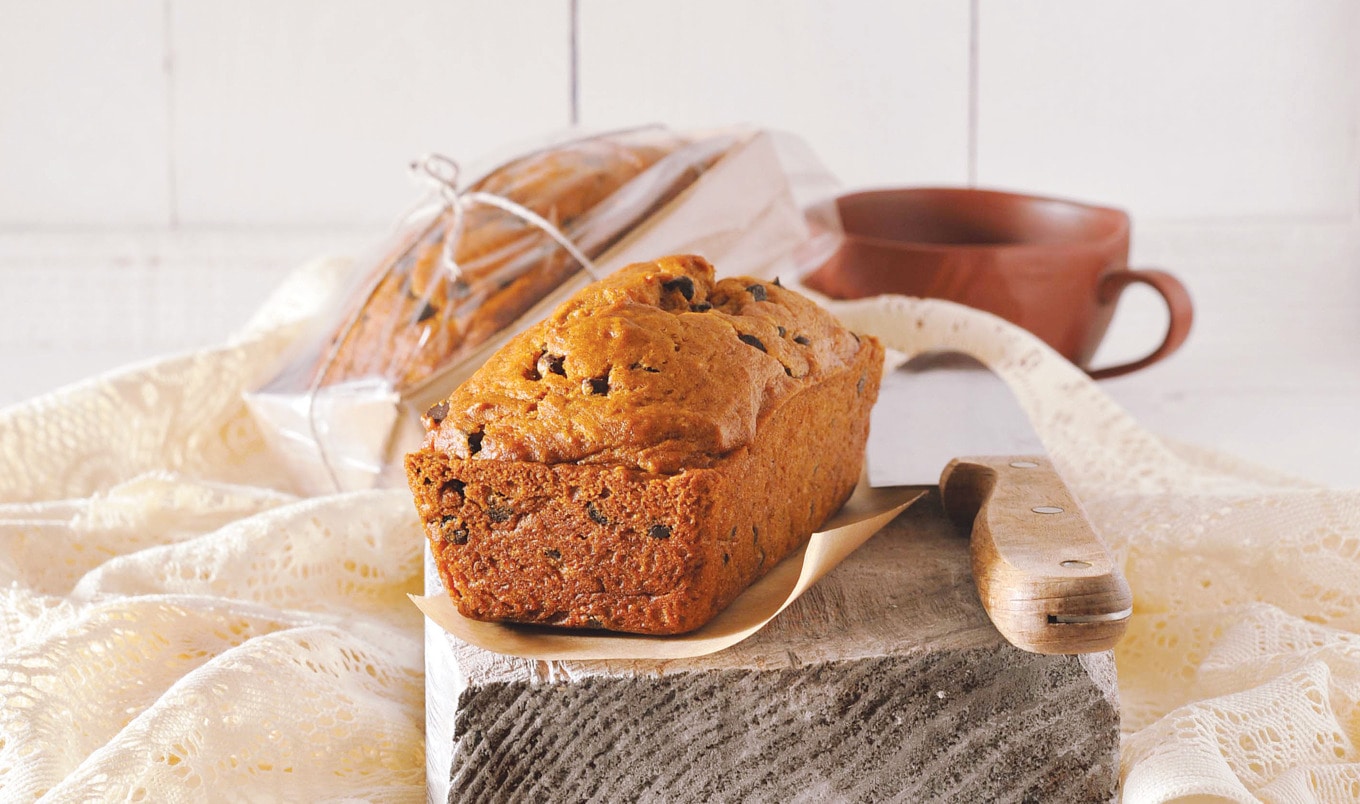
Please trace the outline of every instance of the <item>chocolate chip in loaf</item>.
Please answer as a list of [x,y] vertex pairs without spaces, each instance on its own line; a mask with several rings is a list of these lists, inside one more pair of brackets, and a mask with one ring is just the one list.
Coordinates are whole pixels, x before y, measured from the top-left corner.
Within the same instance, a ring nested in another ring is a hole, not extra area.
[[692,301],[694,294],[694,284],[692,279],[687,276],[680,276],[663,283],[662,287],[666,290],[678,290],[686,301]]
[[597,509],[593,503],[587,503],[586,510],[588,517],[597,524],[606,526],[610,524],[608,519]]
[[639,370],[650,373],[659,373],[660,369],[650,366],[645,365],[639,362],[636,362],[630,365],[630,369],[635,370]]
[[486,513],[488,519],[494,523],[503,523],[509,520],[513,515],[513,510],[509,506],[492,504],[487,506]]
[[792,377],[794,376],[792,369],[788,366],[784,366],[784,370],[787,376]]
[[440,505],[446,507],[454,507],[459,506],[463,503],[465,485],[463,481],[456,479],[451,479],[440,486],[439,500]]
[[549,548],[543,551],[543,552],[546,557],[553,560],[559,560],[563,557],[559,550],[553,548]]
[[725,565],[729,564],[730,560],[730,555],[727,553],[723,553],[722,558],[724,566]]
[[712,304],[706,301],[701,301],[696,303],[691,304],[690,309],[691,311],[700,313],[710,311],[712,308]]
[[460,520],[453,516],[446,515],[439,518],[438,528],[441,539],[456,544],[466,544],[468,540],[468,531],[462,527]]
[[793,339],[795,343],[805,346],[810,345],[810,341],[806,336],[802,335],[796,335]]
[[417,324],[423,322],[433,317],[438,313],[438,309],[434,307],[431,303],[427,301],[420,312],[416,320]]
[[469,455],[474,455],[481,451],[484,434],[480,431],[467,435]]
[[741,341],[758,349],[763,352],[768,352],[765,346],[756,336],[745,333],[740,333],[738,336]]
[[670,538],[672,532],[669,526],[661,524],[655,524],[650,527],[648,534],[652,539],[666,539]]
[[782,285],[779,277],[776,277],[773,281],[773,285],[777,287],[783,287]]
[[603,396],[608,395],[610,388],[608,377],[603,377],[583,379],[582,386],[582,392],[588,395],[599,395]]
[[780,338],[787,336],[787,330],[782,326],[777,326],[777,331]]
[[766,289],[763,285],[757,284],[753,284],[745,288],[752,296],[755,301],[760,302],[766,301],[768,297]]
[[562,356],[545,353],[537,361],[536,369],[540,376],[545,376],[549,373],[565,376],[564,362],[565,358]]
[[433,406],[427,410],[425,416],[434,425],[438,425],[447,417],[449,410],[449,406],[447,402],[442,402]]

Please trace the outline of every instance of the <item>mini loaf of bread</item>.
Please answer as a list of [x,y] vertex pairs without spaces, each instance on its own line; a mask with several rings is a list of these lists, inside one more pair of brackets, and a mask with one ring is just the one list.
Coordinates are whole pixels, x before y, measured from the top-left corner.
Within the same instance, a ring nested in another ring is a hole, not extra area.
[[407,457],[407,476],[443,581],[464,617],[651,634],[677,634],[700,627],[810,536],[850,496],[860,474],[871,408],[878,390],[884,351],[875,339],[857,337],[810,300],[777,284],[743,277],[715,281],[712,266],[699,257],[679,256],[629,267],[582,290],[545,320],[510,341],[445,401],[427,412],[425,445]]

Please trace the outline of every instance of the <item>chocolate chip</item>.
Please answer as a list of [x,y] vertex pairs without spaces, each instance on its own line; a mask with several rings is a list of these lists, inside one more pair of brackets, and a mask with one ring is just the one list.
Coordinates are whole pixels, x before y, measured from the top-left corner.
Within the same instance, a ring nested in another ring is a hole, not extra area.
[[561,376],[565,376],[564,357],[545,353],[537,360],[536,369],[540,376],[545,376],[549,373],[553,373]]
[[706,312],[712,309],[712,304],[706,301],[703,301],[691,304],[690,309],[693,312],[697,312],[699,313]]
[[435,316],[438,311],[432,304],[427,301],[416,319],[417,323],[423,322]]
[[608,376],[596,378],[588,378],[582,382],[582,392],[588,395],[608,395],[610,388]]
[[810,345],[810,340],[806,336],[802,335],[798,335],[793,338],[795,343],[806,346]]
[[489,505],[486,509],[486,515],[493,523],[503,523],[509,520],[513,515],[513,511],[509,506],[493,505]]
[[645,365],[639,362],[631,363],[630,369],[635,370],[641,370],[650,373],[659,373],[661,369]]
[[758,302],[762,302],[767,300],[767,292],[765,286],[758,284],[747,286],[746,290],[751,293],[754,300]]
[[773,285],[777,287],[782,287],[782,285],[779,277],[776,277],[773,281]]
[[648,534],[652,539],[666,539],[670,538],[672,532],[670,526],[659,524],[655,524],[650,527]]
[[562,556],[559,550],[552,548],[544,550],[544,555],[553,560],[560,560]]
[[686,301],[692,301],[694,294],[694,284],[692,279],[687,276],[680,276],[663,283],[663,289],[668,290],[678,290]]
[[780,338],[787,336],[787,330],[782,326],[777,326],[777,331]]
[[737,530],[737,526],[734,525],[731,529],[729,536],[729,540],[734,540]]
[[474,455],[481,451],[484,434],[480,432],[476,432],[468,435],[468,443],[469,455]]
[[764,345],[756,336],[744,333],[740,333],[738,336],[741,341],[758,349],[763,352],[768,352]]
[[588,517],[594,522],[600,525],[609,525],[609,519],[600,513],[593,503],[587,503],[586,510]]
[[787,376],[792,377],[794,376],[792,371],[790,367],[786,366],[785,365],[784,369]]
[[730,556],[728,553],[724,553],[722,557],[723,562],[724,566],[730,562]]
[[468,543],[468,533],[466,529],[460,526],[461,522],[454,516],[445,515],[440,518],[439,523],[440,534],[443,539],[459,545]]
[[601,487],[599,495],[600,499],[608,499],[611,495],[611,490],[607,487]]
[[425,415],[430,419],[433,424],[438,425],[447,417],[449,410],[449,406],[447,402],[441,402],[428,409]]

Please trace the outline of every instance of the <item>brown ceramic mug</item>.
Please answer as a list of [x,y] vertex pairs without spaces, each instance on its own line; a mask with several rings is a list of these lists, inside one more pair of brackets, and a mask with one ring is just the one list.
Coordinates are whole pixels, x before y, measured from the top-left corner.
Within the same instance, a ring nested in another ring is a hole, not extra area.
[[[1127,268],[1130,226],[1126,212],[1063,200],[984,190],[941,188],[909,188],[859,192],[836,199],[846,238],[832,257],[802,280],[809,287],[834,298],[851,299],[887,293],[945,299],[988,311],[1031,331],[1097,380],[1133,372],[1169,356],[1185,341],[1193,321],[1193,307],[1188,293],[1179,280],[1162,270]],[[1169,311],[1169,326],[1161,345],[1145,358],[1121,365],[1091,370],[1089,363],[1107,329],[1122,291],[1133,283],[1145,283],[1163,296]]]

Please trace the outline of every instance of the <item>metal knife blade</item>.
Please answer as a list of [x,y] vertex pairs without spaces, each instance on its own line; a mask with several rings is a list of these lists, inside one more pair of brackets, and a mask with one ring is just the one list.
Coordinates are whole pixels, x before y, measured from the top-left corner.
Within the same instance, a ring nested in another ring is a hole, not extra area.
[[873,486],[940,484],[943,504],[952,519],[971,530],[972,567],[982,602],[998,631],[1019,648],[1040,653],[1082,653],[1109,649],[1120,639],[1132,610],[1132,596],[1120,569],[1093,529],[1085,513],[1044,454],[1040,440],[1006,384],[977,361],[958,353],[934,353],[913,359],[885,377],[872,415],[867,459],[869,480]]

